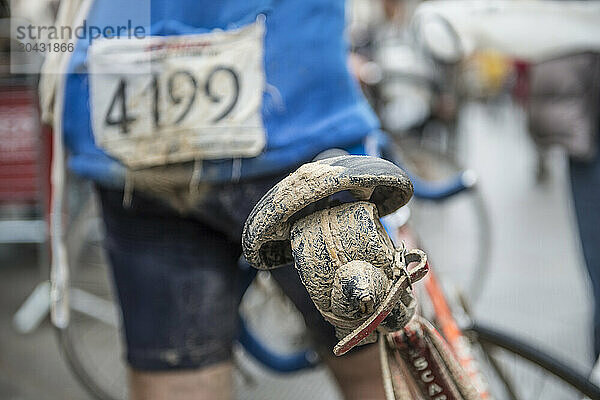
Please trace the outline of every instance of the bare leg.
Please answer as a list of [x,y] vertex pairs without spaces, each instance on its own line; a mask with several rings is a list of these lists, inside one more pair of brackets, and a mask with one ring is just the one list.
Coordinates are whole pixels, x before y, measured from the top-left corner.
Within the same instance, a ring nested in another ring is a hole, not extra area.
[[341,357],[327,357],[323,360],[331,370],[337,381],[346,400],[381,400],[385,399],[378,349],[376,345],[370,345],[368,348],[362,349],[356,353]]
[[147,372],[129,369],[130,400],[208,400],[221,399],[228,400],[232,398],[232,362],[227,362],[197,370]]

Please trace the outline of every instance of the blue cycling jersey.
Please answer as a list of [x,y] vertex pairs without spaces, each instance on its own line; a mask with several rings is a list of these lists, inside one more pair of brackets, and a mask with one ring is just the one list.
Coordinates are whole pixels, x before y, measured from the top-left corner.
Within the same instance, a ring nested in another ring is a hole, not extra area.
[[[345,13],[343,0],[309,0],[295,1],[261,0],[227,0],[215,1],[197,0],[149,1],[149,34],[162,36],[204,33],[217,29],[228,30],[239,28],[255,21],[259,14],[265,14],[264,63],[266,83],[261,112],[266,135],[266,147],[258,156],[235,162],[230,159],[202,161],[202,180],[215,182],[230,180],[235,173],[237,179],[278,173],[307,161],[323,150],[333,147],[345,147],[358,142],[378,127],[377,120],[347,69],[347,48],[344,38]],[[64,138],[70,154],[69,166],[78,174],[112,186],[122,185],[125,167],[95,145],[91,122],[87,66],[89,42],[88,38],[79,40],[69,63],[63,116]],[[86,19],[87,26],[124,25],[135,16],[148,11],[140,0],[95,0]]]

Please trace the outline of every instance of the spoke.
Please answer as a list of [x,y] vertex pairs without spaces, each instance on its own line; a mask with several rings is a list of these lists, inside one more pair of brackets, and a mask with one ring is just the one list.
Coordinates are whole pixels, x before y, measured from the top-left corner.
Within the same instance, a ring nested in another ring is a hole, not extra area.
[[117,307],[110,301],[104,299],[89,292],[76,288],[72,288],[70,293],[71,299],[71,307],[72,309],[104,323],[112,327],[118,327],[119,320]]
[[506,372],[502,368],[499,363],[491,353],[491,349],[483,344],[481,345],[484,355],[487,359],[501,381],[509,396],[511,400],[518,400],[510,378],[508,377]]

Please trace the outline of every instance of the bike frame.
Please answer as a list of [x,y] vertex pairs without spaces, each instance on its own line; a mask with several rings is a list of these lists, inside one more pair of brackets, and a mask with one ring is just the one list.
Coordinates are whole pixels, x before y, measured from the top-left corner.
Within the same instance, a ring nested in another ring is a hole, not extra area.
[[[473,357],[469,341],[464,335],[453,315],[445,294],[431,266],[429,266],[428,276],[424,280],[425,292],[432,305],[434,317],[439,327],[441,334],[421,315],[417,315],[403,330],[391,333],[381,337],[380,351],[384,376],[386,391],[388,399],[396,399],[395,395],[399,394],[402,398],[425,398],[434,400],[491,399],[486,383]],[[418,242],[410,227],[405,224],[393,230],[396,241],[402,238],[408,247],[415,247]]]
[[[380,336],[380,345],[382,360],[387,351],[391,352],[385,359],[392,362],[382,363],[384,382],[388,399],[396,399],[394,393],[398,391],[412,394],[412,398],[428,398],[436,400],[480,400],[490,398],[482,376],[473,360],[467,338],[463,335],[454,318],[442,289],[430,268],[421,266],[408,271],[410,285],[422,278],[422,274],[429,270],[429,276],[425,280],[426,291],[434,307],[435,318],[439,323],[445,338],[422,316],[417,316],[404,330]],[[317,361],[310,351],[304,351],[281,357],[256,340],[242,322],[242,332],[239,341],[256,359],[277,372],[292,372],[316,365]],[[351,334],[339,342],[334,349],[335,355],[341,355],[348,351],[374,330],[389,314],[391,306],[379,310]],[[399,223],[392,223],[384,228],[398,243],[403,239],[410,249],[418,247],[416,238],[404,220]],[[429,189],[427,198],[443,199],[467,189],[470,185],[461,185],[463,190],[448,190],[455,185],[446,183]],[[386,143],[376,143],[373,147],[376,151],[366,151],[376,156],[381,156],[380,150]],[[399,298],[400,288],[397,282],[391,290]],[[424,365],[428,367],[425,371],[421,369]],[[415,260],[407,261],[407,265]],[[387,297],[395,295],[391,292]],[[393,306],[396,302],[389,302]],[[434,379],[430,382],[424,381]]]

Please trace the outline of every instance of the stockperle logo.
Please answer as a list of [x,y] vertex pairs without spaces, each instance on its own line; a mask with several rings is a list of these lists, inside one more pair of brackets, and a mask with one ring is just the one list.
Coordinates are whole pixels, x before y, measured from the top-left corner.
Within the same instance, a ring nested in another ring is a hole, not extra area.
[[103,26],[89,25],[86,19],[82,24],[77,26],[39,26],[31,24],[16,26],[16,39],[22,42],[33,42],[42,43],[47,40],[71,41],[73,39],[87,39],[89,44],[95,39],[103,37],[110,39],[116,38],[141,39],[146,37],[146,28],[140,25],[134,25],[131,20],[128,20],[126,25],[109,25]]

